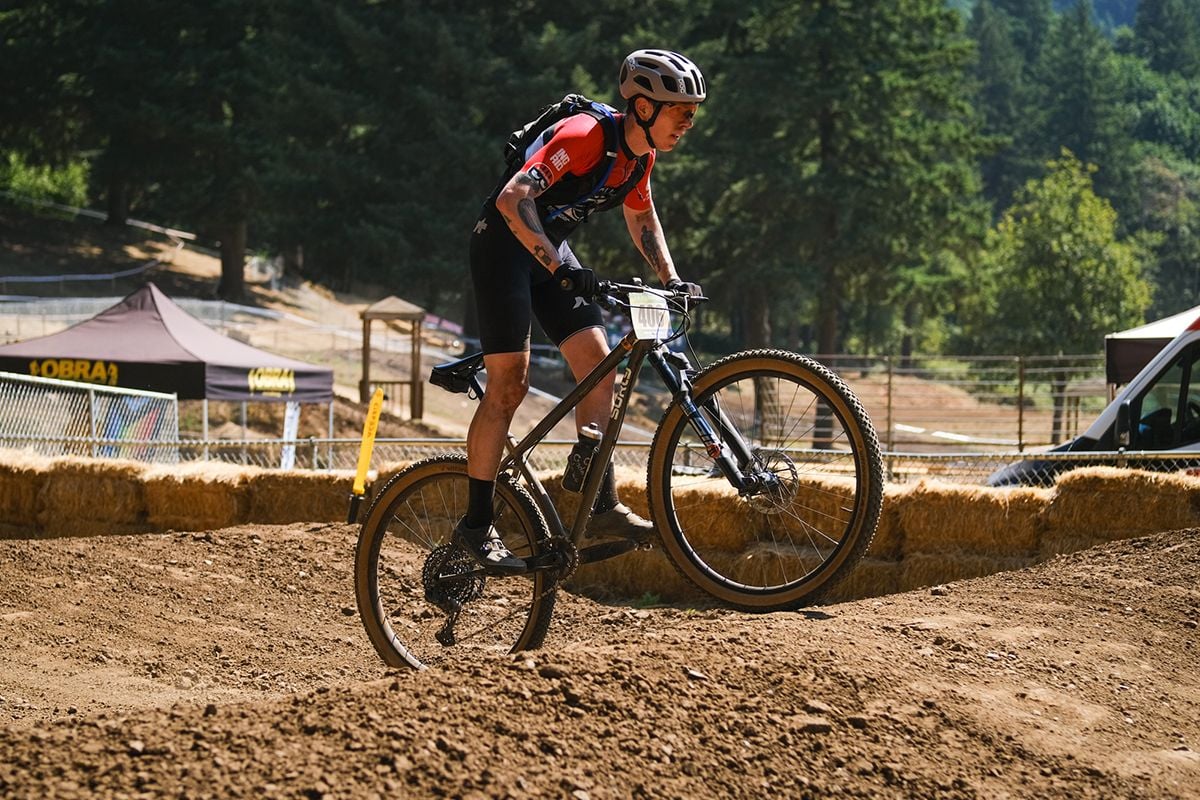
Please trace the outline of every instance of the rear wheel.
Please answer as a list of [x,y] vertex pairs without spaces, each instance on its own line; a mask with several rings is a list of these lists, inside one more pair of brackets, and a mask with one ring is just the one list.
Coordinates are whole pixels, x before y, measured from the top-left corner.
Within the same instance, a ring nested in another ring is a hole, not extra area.
[[869,545],[878,524],[883,494],[882,461],[874,428],[858,400],[834,373],[811,359],[789,352],[764,350],[735,354],[715,363],[694,377],[692,398],[726,447],[737,438],[746,443],[749,458],[735,459],[752,487],[741,495],[722,474],[677,401],[668,409],[653,440],[648,469],[649,504],[667,555],[690,582],[725,603],[750,611],[787,610],[822,598],[850,573]]
[[[466,512],[468,488],[465,456],[441,456],[413,464],[390,480],[373,500],[358,537],[355,566],[355,586],[359,613],[372,644],[388,665],[418,668],[481,652],[509,652],[538,647],[544,639],[555,601],[553,570],[517,576],[484,576],[469,555],[451,542],[453,529]],[[526,560],[543,552],[547,536],[546,523],[526,491],[504,474],[496,480],[494,524],[509,550]]]

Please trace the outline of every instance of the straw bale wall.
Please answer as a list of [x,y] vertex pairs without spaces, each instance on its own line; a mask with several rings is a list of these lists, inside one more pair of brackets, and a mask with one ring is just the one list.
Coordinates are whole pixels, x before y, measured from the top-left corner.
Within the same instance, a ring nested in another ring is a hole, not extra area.
[[246,470],[232,465],[194,463],[151,468],[145,472],[144,480],[147,522],[156,530],[209,530],[236,525],[246,520],[249,503],[246,487]]
[[[1068,473],[1052,488],[987,488],[929,482],[887,486],[881,523],[865,559],[831,595],[830,601],[875,596],[1023,567],[1058,554],[1159,531],[1200,527],[1200,477],[1091,467]],[[282,472],[217,464],[187,464],[168,467],[74,457],[48,458],[0,449],[0,537],[71,536],[213,529],[241,524],[344,520],[353,478],[351,473]],[[655,597],[667,602],[702,600],[658,549],[581,567],[572,580],[572,588],[602,597]],[[755,556],[761,542],[785,532],[782,515],[767,519],[747,511],[730,491],[699,495],[687,498],[711,522],[699,535],[729,570],[763,570],[764,560]],[[616,474],[621,498],[641,515],[648,515],[643,472],[619,467]],[[542,477],[566,525],[574,518],[579,496],[562,491],[558,474]],[[836,503],[837,483],[812,484],[801,489],[805,501],[815,505]],[[404,465],[388,464],[368,487],[368,496]]]

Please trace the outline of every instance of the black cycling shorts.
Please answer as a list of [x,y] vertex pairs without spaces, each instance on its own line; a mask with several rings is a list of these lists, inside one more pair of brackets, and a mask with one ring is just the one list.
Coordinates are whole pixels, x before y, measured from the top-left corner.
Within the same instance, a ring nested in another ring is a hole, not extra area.
[[[470,262],[482,349],[485,354],[524,352],[530,349],[531,319],[535,317],[548,338],[557,346],[573,334],[586,328],[603,326],[601,311],[594,302],[586,302],[559,287],[553,277],[515,237],[497,212],[482,214],[471,237]],[[559,247],[559,255],[565,265],[580,266],[565,240]]]

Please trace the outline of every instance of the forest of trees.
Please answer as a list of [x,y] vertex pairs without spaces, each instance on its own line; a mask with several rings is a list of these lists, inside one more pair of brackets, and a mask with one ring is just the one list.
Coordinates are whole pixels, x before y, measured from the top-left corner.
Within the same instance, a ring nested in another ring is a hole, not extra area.
[[[570,90],[618,105],[615,74],[624,53],[659,45],[685,52],[703,67],[711,90],[688,138],[654,168],[654,195],[679,270],[715,297],[701,319],[700,336],[714,349],[772,344],[821,353],[1095,353],[1107,331],[1200,304],[1200,0],[888,0],[696,0],[476,3],[453,0],[178,0],[166,6],[146,0],[32,0],[0,14],[0,188],[106,209],[112,225],[133,216],[196,231],[223,255],[222,297],[238,298],[246,253],[281,254],[293,272],[339,288],[370,281],[450,319],[464,317],[468,233],[501,171],[505,135]],[[591,220],[571,241],[582,260],[603,276],[647,275],[617,213]]]

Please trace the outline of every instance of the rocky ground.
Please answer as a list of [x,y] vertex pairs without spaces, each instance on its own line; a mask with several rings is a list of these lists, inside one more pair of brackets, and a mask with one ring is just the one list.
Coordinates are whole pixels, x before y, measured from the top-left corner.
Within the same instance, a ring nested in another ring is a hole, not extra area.
[[140,536],[0,541],[0,796],[8,798],[99,797],[651,797],[1200,797],[1200,587],[1200,530],[1168,532],[1062,557],[1028,570],[887,597],[762,616],[705,608],[652,607],[563,594],[546,647],[529,655],[482,657],[463,671],[389,672],[373,652],[354,611],[351,563],[356,530],[345,525],[293,525]]

